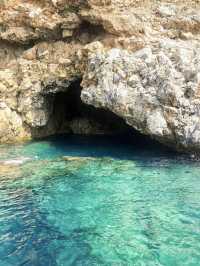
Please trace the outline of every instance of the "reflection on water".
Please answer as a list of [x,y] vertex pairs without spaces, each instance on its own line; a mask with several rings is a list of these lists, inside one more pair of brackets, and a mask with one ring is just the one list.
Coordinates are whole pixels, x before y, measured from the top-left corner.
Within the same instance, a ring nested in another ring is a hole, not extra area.
[[[199,162],[192,162],[185,156],[176,154],[160,148],[149,145],[142,146],[105,138],[96,138],[92,139],[74,137],[67,139],[51,139],[44,141],[32,142],[22,145],[0,145],[0,266],[31,265],[40,266],[49,265],[160,265],[199,265],[200,257],[200,167]],[[18,158],[31,158],[31,160],[25,160],[22,164],[2,163],[9,160],[14,160]]]

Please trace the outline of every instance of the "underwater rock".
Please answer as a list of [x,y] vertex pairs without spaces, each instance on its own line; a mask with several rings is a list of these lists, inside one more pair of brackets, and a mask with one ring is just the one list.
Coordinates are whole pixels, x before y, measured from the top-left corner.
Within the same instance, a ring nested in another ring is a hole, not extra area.
[[13,179],[17,178],[21,176],[21,170],[19,166],[20,165],[14,165],[4,164],[0,162],[0,179],[4,178],[9,179]]
[[74,162],[79,161],[84,162],[88,160],[95,160],[98,158],[92,157],[83,157],[69,156],[63,156],[62,158],[66,161],[72,162],[76,161]]
[[1,166],[2,165],[6,165],[15,166],[24,164],[24,163],[32,160],[32,158],[24,157],[20,157],[22,158],[11,159],[3,161],[0,161]]

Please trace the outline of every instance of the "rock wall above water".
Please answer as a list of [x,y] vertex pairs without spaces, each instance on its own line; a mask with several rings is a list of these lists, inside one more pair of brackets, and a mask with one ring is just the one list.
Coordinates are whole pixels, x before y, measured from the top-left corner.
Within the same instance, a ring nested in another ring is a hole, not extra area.
[[81,84],[83,88],[81,98],[87,104],[109,110],[125,120],[127,124],[144,134],[179,150],[194,151],[200,151],[200,52],[200,1],[160,0],[81,0],[77,1],[69,0],[45,0],[41,1],[33,0],[24,1],[20,0],[0,0],[0,142],[17,141],[23,139],[33,138],[36,131],[38,136],[48,135],[56,133],[55,123],[52,119],[54,95],[60,92],[66,92],[74,80],[82,80]]

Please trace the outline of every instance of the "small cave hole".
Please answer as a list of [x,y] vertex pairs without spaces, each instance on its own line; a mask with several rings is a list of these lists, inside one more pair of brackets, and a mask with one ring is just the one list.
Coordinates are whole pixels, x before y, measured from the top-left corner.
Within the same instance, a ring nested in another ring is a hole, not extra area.
[[85,21],[83,20],[81,24],[78,29],[74,31],[74,35],[73,38],[80,41],[81,43],[85,44],[90,43],[94,41],[97,41],[103,39],[104,35],[105,37],[107,33],[106,32],[102,25],[97,25],[89,23],[91,22]]

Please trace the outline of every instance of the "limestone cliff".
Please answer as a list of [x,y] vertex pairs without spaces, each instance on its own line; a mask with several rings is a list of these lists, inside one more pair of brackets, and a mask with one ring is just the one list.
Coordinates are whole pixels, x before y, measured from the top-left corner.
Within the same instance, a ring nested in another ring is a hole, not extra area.
[[[169,0],[71,0],[0,0],[0,142],[10,142],[44,136],[72,130],[82,132],[85,124],[86,131],[102,131],[97,121],[90,121],[83,116],[80,120],[69,118],[63,125],[65,102],[74,112],[72,101],[73,97],[69,99],[68,91],[75,89],[73,85],[81,82],[81,98],[83,102],[96,108],[108,110],[120,117],[129,125],[140,132],[179,150],[194,151],[200,151],[200,0]],[[55,104],[56,100],[58,108],[55,115]]]

